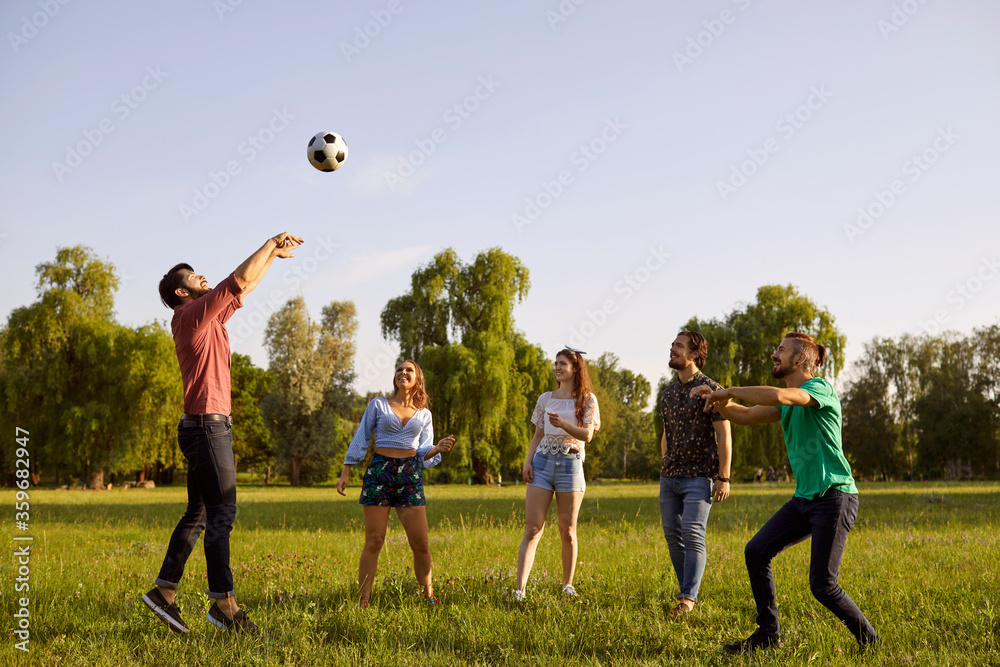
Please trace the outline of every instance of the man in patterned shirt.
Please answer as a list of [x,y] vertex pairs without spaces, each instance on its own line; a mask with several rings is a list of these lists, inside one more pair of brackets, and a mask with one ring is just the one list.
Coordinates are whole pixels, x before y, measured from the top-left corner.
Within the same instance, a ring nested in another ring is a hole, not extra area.
[[728,421],[719,413],[705,413],[703,398],[690,395],[693,388],[703,385],[715,390],[722,386],[699,371],[707,359],[707,344],[703,335],[693,331],[682,331],[672,343],[669,364],[679,378],[662,393],[661,408],[664,429],[661,444],[662,461],[659,499],[662,524],[671,559],[680,587],[677,604],[670,614],[680,616],[692,610],[696,601],[706,562],[705,536],[707,521],[713,500],[720,502],[729,496],[731,455],[731,433]]

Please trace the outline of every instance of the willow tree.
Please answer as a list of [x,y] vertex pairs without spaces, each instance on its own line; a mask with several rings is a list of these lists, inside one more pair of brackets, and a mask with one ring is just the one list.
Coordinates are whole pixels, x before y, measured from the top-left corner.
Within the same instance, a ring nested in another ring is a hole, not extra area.
[[334,388],[352,383],[357,323],[354,302],[332,302],[323,308],[320,322],[315,322],[310,318],[304,299],[300,296],[292,299],[270,317],[265,332],[265,346],[269,360],[269,371],[272,377],[271,392],[262,402],[261,408],[267,419],[274,437],[275,452],[279,461],[288,465],[290,482],[294,487],[303,482],[324,481],[327,477],[332,458],[346,449],[353,427],[343,416],[337,414],[331,405],[331,393]]
[[96,489],[104,484],[104,473],[145,470],[156,464],[172,466],[180,459],[176,444],[176,419],[182,411],[180,376],[169,335],[159,323],[130,329],[114,321],[114,294],[120,280],[114,265],[97,257],[91,249],[81,246],[58,248],[55,260],[36,266],[38,301],[12,311],[0,335],[3,372],[0,387],[3,417],[30,431],[31,460],[42,468],[86,477],[88,485]]
[[[794,286],[766,285],[757,290],[756,301],[739,310],[734,310],[723,319],[702,321],[694,317],[685,324],[684,329],[698,331],[706,337],[710,353],[702,372],[725,386],[784,385],[770,375],[773,365],[770,357],[786,333],[797,332],[809,334],[828,349],[827,362],[818,369],[817,374],[833,382],[844,366],[843,354],[846,347],[846,338],[835,325],[835,319],[830,312],[799,292]],[[733,466],[753,467],[775,465],[787,458],[780,424],[774,423],[734,429]]]
[[529,421],[537,396],[552,386],[551,364],[540,347],[530,343],[514,326],[513,307],[527,296],[530,285],[528,269],[515,257],[496,247],[479,253],[471,263],[465,265],[450,247],[435,255],[431,262],[412,273],[410,291],[389,301],[381,313],[382,335],[401,344],[401,358],[413,359],[422,367],[431,401],[436,434],[454,434],[460,443],[448,458],[446,468],[471,468],[480,483],[491,483],[501,470],[519,470],[534,428]]

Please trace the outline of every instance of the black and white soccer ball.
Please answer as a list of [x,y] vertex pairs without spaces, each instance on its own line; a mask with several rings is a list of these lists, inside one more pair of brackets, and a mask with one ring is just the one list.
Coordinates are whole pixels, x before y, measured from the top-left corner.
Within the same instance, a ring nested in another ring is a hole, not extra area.
[[348,148],[341,135],[331,132],[319,132],[308,142],[307,153],[309,161],[316,169],[326,172],[334,171],[340,168],[346,160],[348,155]]

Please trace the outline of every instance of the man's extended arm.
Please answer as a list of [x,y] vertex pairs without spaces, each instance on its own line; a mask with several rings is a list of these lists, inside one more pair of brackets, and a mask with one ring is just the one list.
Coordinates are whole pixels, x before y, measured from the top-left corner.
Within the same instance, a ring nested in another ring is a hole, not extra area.
[[294,257],[292,251],[303,243],[303,239],[285,232],[267,240],[256,252],[255,252],[236,268],[234,274],[244,296],[254,289],[266,273],[274,259],[278,257],[285,258]]
[[775,406],[779,405],[798,406],[817,405],[817,401],[807,392],[801,388],[764,386],[752,386],[750,387],[732,387],[723,391],[728,392],[728,398],[735,399],[761,406]]
[[[780,389],[772,387],[738,387],[722,389],[714,391],[708,385],[702,385],[692,389],[692,395],[699,395],[706,401],[705,412],[716,410],[732,423],[739,425],[750,425],[774,422],[780,420],[780,411],[775,407],[778,403],[766,403],[776,399],[777,394],[773,393]],[[764,400],[766,404],[747,407],[732,402],[732,398],[753,402],[757,399]]]

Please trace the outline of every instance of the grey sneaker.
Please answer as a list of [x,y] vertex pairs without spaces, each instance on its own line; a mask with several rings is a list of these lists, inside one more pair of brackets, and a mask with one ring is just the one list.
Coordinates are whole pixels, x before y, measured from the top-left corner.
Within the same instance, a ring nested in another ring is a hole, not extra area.
[[521,602],[526,599],[526,595],[524,591],[515,589],[512,592],[513,600],[516,602]]
[[577,597],[578,594],[575,588],[572,585],[568,584],[563,587],[562,592],[563,595],[569,597]]
[[167,603],[165,599],[156,587],[141,597],[142,600],[156,616],[168,624],[171,630],[178,633],[187,633],[191,630],[181,618],[179,607],[176,603]]
[[234,615],[232,619],[227,618],[219,607],[216,601],[210,608],[205,617],[217,627],[237,634],[241,634],[245,633],[252,636],[258,634],[258,628],[248,617],[244,612],[243,609],[239,609]]

